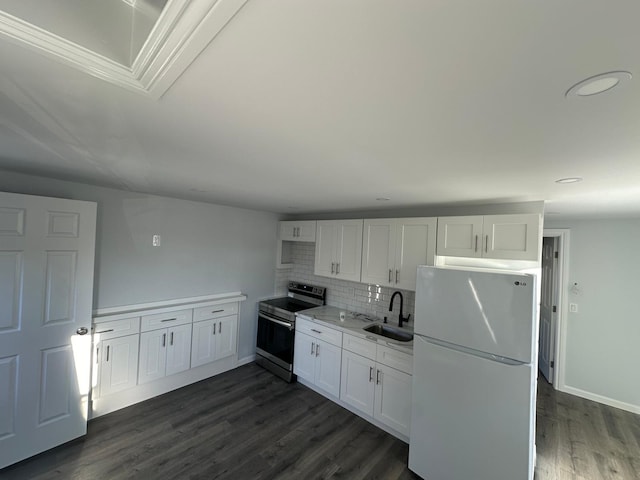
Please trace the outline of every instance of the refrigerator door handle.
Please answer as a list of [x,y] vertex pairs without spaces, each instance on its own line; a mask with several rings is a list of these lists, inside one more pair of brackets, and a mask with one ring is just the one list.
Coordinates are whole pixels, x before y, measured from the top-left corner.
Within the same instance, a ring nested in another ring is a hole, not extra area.
[[453,350],[471,355],[477,357],[493,361],[511,366],[517,366],[526,365],[529,363],[489,353],[454,344],[426,336],[416,334],[414,338],[418,337],[429,343]]

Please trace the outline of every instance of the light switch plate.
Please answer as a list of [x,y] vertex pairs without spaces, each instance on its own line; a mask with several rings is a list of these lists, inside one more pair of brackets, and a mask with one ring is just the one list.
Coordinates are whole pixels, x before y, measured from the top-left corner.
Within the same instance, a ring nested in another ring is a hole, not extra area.
[[578,313],[578,305],[575,303],[570,303],[569,307],[569,311],[572,313]]
[[159,234],[154,234],[152,240],[152,245],[155,247],[160,246],[161,242],[161,238]]

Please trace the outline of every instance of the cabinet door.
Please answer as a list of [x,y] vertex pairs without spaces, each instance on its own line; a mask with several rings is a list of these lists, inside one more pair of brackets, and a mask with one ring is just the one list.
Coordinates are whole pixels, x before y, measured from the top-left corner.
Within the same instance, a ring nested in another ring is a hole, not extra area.
[[215,360],[215,354],[216,340],[214,334],[214,324],[217,330],[217,319],[213,319],[204,321],[193,323],[192,341],[191,364],[192,368],[212,362]]
[[381,364],[377,364],[375,399],[375,410],[374,417],[386,425],[405,435],[409,436],[411,419],[411,408],[412,376]]
[[316,242],[316,221],[301,221],[297,223],[297,233],[296,240],[304,242]]
[[375,362],[366,358],[346,350],[342,351],[342,363],[340,399],[368,415],[373,417],[374,411],[375,373]]
[[161,378],[165,376],[166,362],[167,329],[144,332],[140,335],[140,350],[138,380],[139,385],[145,383]]
[[361,282],[379,285],[391,286],[395,284],[395,279],[394,275],[396,250],[396,225],[394,220],[390,219],[382,219],[378,220],[364,220],[362,263],[362,271]]
[[437,246],[437,254],[447,256],[480,257],[482,250],[481,240],[483,225],[483,216],[462,216],[458,217],[438,217]]
[[506,215],[484,216],[483,256],[489,258],[539,261],[541,257],[540,242],[541,216],[536,214],[524,214],[520,215]]
[[316,343],[315,348],[315,369],[314,382],[316,386],[324,390],[331,395],[339,398],[340,390],[341,358],[342,348],[325,342],[320,340],[314,339]]
[[437,218],[407,218],[397,220],[397,232],[395,266],[393,277],[395,287],[415,291],[416,285],[417,265],[434,265],[435,255],[436,233]]
[[281,240],[293,241],[297,240],[296,239],[295,235],[297,226],[297,222],[293,221],[281,221],[279,224],[279,236]]
[[168,329],[167,333],[166,366],[166,375],[170,375],[184,371],[190,368],[192,324],[187,324],[174,327]]
[[139,344],[139,335],[133,335],[115,338],[101,342],[100,383],[100,396],[104,396],[130,388],[135,387],[137,383],[138,360]]
[[314,274],[318,275],[331,277],[335,276],[335,247],[337,235],[337,221],[317,221],[316,235],[315,258]]
[[361,276],[362,250],[363,220],[347,220],[339,222],[337,229],[335,262],[336,260],[336,278],[358,282],[360,282]]
[[216,347],[215,348],[216,352],[215,355],[216,360],[219,359],[234,355],[236,354],[236,342],[237,320],[237,315],[219,318],[217,321],[217,332],[215,336]]
[[315,350],[317,340],[296,330],[294,344],[294,374],[310,382],[314,383],[315,365]]

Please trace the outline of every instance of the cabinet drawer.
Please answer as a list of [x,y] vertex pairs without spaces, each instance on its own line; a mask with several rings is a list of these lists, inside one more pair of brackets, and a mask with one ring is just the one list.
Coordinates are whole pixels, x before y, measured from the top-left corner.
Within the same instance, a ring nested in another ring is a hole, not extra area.
[[231,303],[221,304],[202,307],[194,309],[193,314],[193,321],[195,322],[210,319],[226,316],[233,315],[238,313],[238,302],[233,302]]
[[391,367],[409,374],[412,374],[413,366],[413,356],[404,352],[399,351],[389,347],[378,345],[377,348],[377,352],[376,361],[385,365]]
[[321,339],[329,343],[342,348],[342,332],[326,327],[322,325],[299,318],[296,321],[296,330],[304,333],[315,338]]
[[189,309],[187,310],[183,310],[151,315],[146,315],[141,317],[141,331],[144,332],[161,328],[165,328],[178,325],[190,323],[192,320],[193,309]]
[[140,329],[140,317],[131,317],[117,320],[95,323],[93,327],[94,339],[95,342],[101,341],[133,334],[138,334]]
[[376,343],[363,338],[347,334],[343,334],[343,349],[347,350],[373,360],[376,360]]

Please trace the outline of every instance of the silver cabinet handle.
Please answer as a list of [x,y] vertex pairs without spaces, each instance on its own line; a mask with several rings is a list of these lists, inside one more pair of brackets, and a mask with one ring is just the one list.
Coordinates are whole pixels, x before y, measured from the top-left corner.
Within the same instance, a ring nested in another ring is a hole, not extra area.
[[166,334],[167,333],[163,334],[162,345],[164,348],[166,345]]
[[389,269],[388,282],[391,283],[392,281],[392,269]]
[[399,279],[398,281],[399,274],[399,270],[396,269],[395,276],[395,283],[398,283]]
[[319,355],[319,344],[316,344],[316,348],[315,355],[317,358]]
[[315,351],[314,353],[314,349],[315,343],[312,342],[311,347],[311,355],[314,355]]
[[378,368],[376,371],[376,384],[380,384],[380,371]]
[[216,324],[214,321],[213,326],[213,335],[217,334],[216,333]]
[[478,235],[475,235],[475,250],[473,251],[477,252],[478,250]]
[[221,333],[221,327],[222,325],[220,320],[219,324],[218,333]]
[[488,241],[489,237],[490,236],[486,235],[485,240],[485,251],[487,254],[488,250]]
[[319,334],[323,334],[321,333],[323,332],[315,329],[311,329],[311,331]]
[[106,352],[106,362],[110,361],[109,360],[109,357],[110,347],[108,344]]
[[335,263],[332,262],[331,265],[331,273],[334,274],[335,267]]
[[174,317],[175,318],[166,319],[160,321],[162,322],[168,322],[177,320],[178,319]]
[[170,345],[173,345],[174,333],[175,332],[171,332],[170,339]]
[[106,330],[94,332],[98,334],[112,332],[115,330],[113,329],[108,329]]
[[216,313],[224,312],[224,309],[219,309],[217,310],[211,311],[212,315],[214,313]]
[[340,263],[336,263],[336,274],[339,274],[339,271]]
[[370,367],[369,382],[372,382],[373,378],[373,368],[371,365]]

